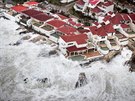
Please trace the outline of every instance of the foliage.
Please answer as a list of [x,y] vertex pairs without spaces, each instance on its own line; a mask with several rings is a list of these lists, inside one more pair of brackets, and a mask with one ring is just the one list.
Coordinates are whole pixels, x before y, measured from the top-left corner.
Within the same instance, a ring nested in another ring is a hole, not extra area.
[[13,4],[19,4],[17,3],[21,4],[27,1],[28,0],[11,0],[15,3]]
[[54,4],[55,5],[59,5],[60,6],[61,5],[60,0],[48,0],[48,2]]

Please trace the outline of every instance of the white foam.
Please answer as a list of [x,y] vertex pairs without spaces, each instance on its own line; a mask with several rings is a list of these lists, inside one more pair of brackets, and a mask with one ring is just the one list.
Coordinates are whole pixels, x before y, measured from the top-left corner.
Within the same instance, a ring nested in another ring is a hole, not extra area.
[[[23,36],[15,34],[15,29],[19,27],[16,23],[6,20],[0,19],[0,57],[0,100],[23,101],[52,101],[50,100],[59,101],[115,101],[135,101],[135,73],[128,73],[128,66],[123,66],[124,62],[129,59],[131,55],[131,51],[126,48],[122,51],[121,55],[119,55],[112,60],[109,64],[104,63],[100,61],[90,64],[89,68],[81,68],[77,62],[73,62],[66,59],[63,55],[57,56],[47,56],[43,57],[38,55],[42,52],[41,51],[47,54],[51,48],[49,45],[37,45],[33,43],[27,41],[18,46],[11,46],[7,45],[18,40]],[[77,89],[73,89],[78,78],[79,72],[85,72],[89,83],[85,86]],[[44,78],[46,77],[50,79],[51,86],[50,86],[37,82],[37,78]],[[28,79],[27,84],[23,81],[26,77]]]

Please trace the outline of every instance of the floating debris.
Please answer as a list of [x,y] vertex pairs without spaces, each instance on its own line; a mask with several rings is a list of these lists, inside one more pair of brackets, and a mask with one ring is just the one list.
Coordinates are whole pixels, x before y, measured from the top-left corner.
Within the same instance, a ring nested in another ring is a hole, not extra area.
[[133,38],[134,39],[129,39],[128,44],[128,48],[133,51],[135,51],[135,39]]
[[44,83],[48,83],[49,79],[48,81],[48,78],[45,78],[41,79],[37,79],[37,81]]
[[28,78],[26,78],[23,80],[26,84],[28,82]]
[[116,51],[115,49],[115,51],[111,51],[102,58],[107,62],[110,62],[110,60],[120,53],[120,50]]

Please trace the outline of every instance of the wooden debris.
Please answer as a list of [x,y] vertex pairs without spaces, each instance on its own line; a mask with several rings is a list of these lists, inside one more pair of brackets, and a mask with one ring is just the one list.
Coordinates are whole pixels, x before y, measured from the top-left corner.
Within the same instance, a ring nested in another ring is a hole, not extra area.
[[40,35],[30,40],[31,42],[35,43],[41,41],[39,40],[46,41],[46,38],[44,36]]
[[103,60],[107,61],[105,62],[110,62],[111,59],[120,53],[120,50],[116,51],[116,50],[112,51],[111,51],[103,57]]
[[133,51],[135,51],[135,39],[129,39],[128,46],[129,49]]

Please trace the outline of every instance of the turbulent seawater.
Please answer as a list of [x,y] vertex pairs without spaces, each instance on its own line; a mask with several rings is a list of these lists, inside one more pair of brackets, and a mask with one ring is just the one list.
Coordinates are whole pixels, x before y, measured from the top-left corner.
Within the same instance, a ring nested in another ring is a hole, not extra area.
[[[131,55],[131,51],[125,48],[123,50],[121,54],[116,57],[108,64],[101,61],[95,62],[86,67],[80,67],[79,62],[74,62],[70,60],[65,59],[63,55],[57,56],[50,56],[46,55],[52,48],[48,45],[41,45],[33,43],[26,41],[22,42],[22,44],[18,46],[12,46],[8,45],[15,42],[23,36],[16,34],[16,30],[19,26],[14,22],[4,19],[0,19],[0,101],[135,101],[135,73],[130,73],[128,70],[129,66],[123,66],[124,62],[129,59]],[[82,87],[75,89],[74,88],[80,72],[85,72],[86,76],[88,80],[88,84]],[[49,86],[37,81],[37,79],[47,78],[45,77],[49,78],[50,84]],[[27,78],[27,84],[23,80]]]

